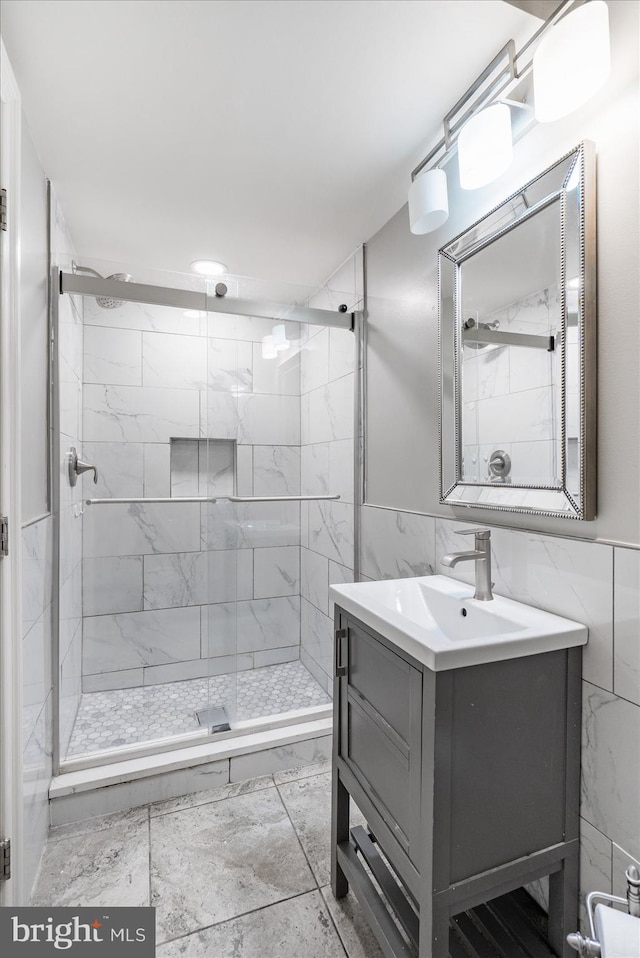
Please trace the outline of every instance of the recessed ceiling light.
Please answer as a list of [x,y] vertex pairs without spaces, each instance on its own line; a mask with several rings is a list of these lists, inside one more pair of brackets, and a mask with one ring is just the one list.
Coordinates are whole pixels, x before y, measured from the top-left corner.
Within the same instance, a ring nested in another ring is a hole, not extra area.
[[191,269],[196,272],[203,275],[212,276],[219,275],[226,272],[226,266],[219,262],[211,260],[197,260],[191,263]]

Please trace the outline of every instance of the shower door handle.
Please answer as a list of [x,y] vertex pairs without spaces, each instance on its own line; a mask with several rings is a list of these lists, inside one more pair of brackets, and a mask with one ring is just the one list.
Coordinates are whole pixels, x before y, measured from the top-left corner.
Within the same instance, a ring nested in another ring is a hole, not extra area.
[[88,471],[93,471],[94,475],[93,480],[96,485],[98,481],[98,471],[96,466],[79,459],[77,452],[75,447],[71,447],[68,454],[68,475],[70,484],[73,488],[77,483],[78,477]]

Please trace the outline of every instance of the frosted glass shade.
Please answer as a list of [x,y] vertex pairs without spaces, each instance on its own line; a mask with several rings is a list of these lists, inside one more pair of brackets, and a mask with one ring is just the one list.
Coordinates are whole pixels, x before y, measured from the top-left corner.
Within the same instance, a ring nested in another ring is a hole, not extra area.
[[611,66],[608,13],[607,4],[602,0],[590,0],[556,24],[541,41],[534,55],[533,66],[535,117],[539,122],[549,122],[560,118],[577,109],[598,91],[607,79]]
[[477,189],[495,180],[510,167],[513,156],[510,109],[506,104],[496,103],[481,111],[465,123],[460,132],[458,139],[458,154],[460,186],[464,189]]
[[274,343],[273,335],[268,335],[262,338],[262,359],[273,359],[277,358],[278,352]]
[[440,169],[433,169],[420,174],[412,183],[409,190],[408,201],[411,232],[418,235],[425,234],[435,230],[447,220],[449,213],[446,172]]
[[285,350],[289,347],[289,343],[286,337],[285,328],[284,324],[278,324],[273,328],[272,339],[273,345],[277,351]]

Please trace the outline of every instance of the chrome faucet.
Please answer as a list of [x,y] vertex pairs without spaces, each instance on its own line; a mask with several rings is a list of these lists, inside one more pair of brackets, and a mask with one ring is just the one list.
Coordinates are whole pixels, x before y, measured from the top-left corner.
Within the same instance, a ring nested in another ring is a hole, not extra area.
[[442,565],[449,567],[455,567],[460,561],[475,560],[475,588],[474,599],[488,601],[493,599],[491,576],[491,555],[490,540],[491,532],[487,529],[471,529],[467,530],[457,530],[458,535],[475,535],[475,549],[471,551],[447,554],[441,560]]

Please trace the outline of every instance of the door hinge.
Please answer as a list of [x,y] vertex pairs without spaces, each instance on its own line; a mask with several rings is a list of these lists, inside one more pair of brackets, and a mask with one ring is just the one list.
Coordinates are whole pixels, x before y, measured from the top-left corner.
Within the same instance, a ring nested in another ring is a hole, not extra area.
[[0,516],[0,557],[7,557],[9,553],[9,524],[8,517],[4,516]]
[[335,673],[336,677],[346,676],[347,672],[347,667],[342,661],[342,646],[343,640],[347,638],[348,633],[347,629],[335,630]]
[[8,228],[8,215],[7,192],[4,188],[0,192],[0,229],[6,231]]
[[6,839],[1,841],[0,842],[0,881],[8,881],[11,877],[11,839]]

